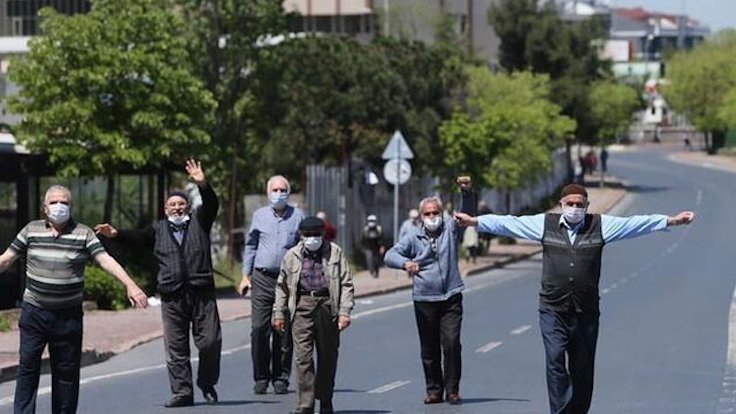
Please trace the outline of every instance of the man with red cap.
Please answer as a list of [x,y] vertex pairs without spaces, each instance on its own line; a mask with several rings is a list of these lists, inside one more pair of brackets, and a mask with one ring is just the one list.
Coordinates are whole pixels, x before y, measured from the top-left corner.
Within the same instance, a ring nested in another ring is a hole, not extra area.
[[658,214],[621,217],[588,213],[588,196],[584,187],[571,183],[562,189],[560,200],[561,213],[546,213],[524,216],[503,216],[491,214],[474,217],[456,212],[455,219],[461,224],[478,227],[479,232],[539,241],[543,247],[543,265],[540,296],[539,321],[546,354],[547,383],[551,414],[584,414],[588,412],[592,398],[593,386],[594,360],[599,326],[599,283],[603,245],[619,240],[641,236],[673,226],[689,224],[696,215],[690,211],[684,211],[672,216]]

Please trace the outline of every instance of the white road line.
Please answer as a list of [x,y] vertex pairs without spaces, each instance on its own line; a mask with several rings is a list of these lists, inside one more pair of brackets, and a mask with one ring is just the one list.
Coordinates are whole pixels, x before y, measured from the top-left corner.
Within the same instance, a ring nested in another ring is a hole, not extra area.
[[[113,378],[137,374],[150,371],[166,368],[166,364],[157,364],[138,368],[90,377],[80,379],[80,385],[83,385],[100,381]],[[222,351],[221,355],[229,355],[243,350],[250,349],[251,344],[248,344]],[[8,405],[14,403],[14,397],[7,397],[0,399],[0,406]],[[38,396],[50,394],[52,388],[48,387],[42,387],[38,389]],[[192,362],[196,362],[200,359],[195,357],[190,359]]]
[[510,334],[515,335],[519,335],[525,332],[531,328],[531,325],[523,325],[511,331],[510,330]]
[[409,302],[404,302],[392,305],[360,312],[356,313],[351,316],[351,319],[357,319],[363,317],[385,312],[393,310],[411,306],[413,305],[413,301],[407,301]]
[[736,411],[736,400],[733,396],[736,392],[736,301],[736,289],[732,295],[732,299],[729,314],[727,357],[722,389],[720,399],[719,397],[716,413],[731,413]]
[[486,344],[475,350],[475,352],[480,353],[486,353],[502,345],[504,343],[500,342],[491,342],[487,344]]
[[371,390],[367,391],[367,393],[380,394],[385,393],[398,388],[408,385],[412,381],[406,381],[398,380]]

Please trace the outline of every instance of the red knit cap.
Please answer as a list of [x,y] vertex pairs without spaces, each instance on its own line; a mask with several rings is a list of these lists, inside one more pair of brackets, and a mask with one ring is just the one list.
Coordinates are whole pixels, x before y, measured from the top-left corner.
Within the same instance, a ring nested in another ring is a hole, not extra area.
[[583,195],[586,199],[588,196],[587,192],[584,187],[578,184],[569,184],[562,188],[560,199],[564,198],[569,195],[576,194]]

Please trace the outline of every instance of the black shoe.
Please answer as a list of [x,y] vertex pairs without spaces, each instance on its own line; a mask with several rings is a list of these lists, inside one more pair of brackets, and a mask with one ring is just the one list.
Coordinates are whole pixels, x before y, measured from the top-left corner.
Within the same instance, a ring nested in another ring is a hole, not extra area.
[[288,382],[284,381],[276,381],[273,383],[274,393],[277,394],[288,394]]
[[334,410],[333,408],[332,401],[330,400],[326,400],[324,401],[320,400],[320,408],[319,413],[322,414],[334,414]]
[[460,405],[461,403],[461,398],[458,393],[448,393],[446,399],[447,403],[451,405]]
[[214,404],[218,402],[218,395],[214,387],[215,386],[209,386],[207,387],[203,387],[202,390],[203,396],[206,402],[210,404]]
[[194,400],[193,396],[189,395],[190,396],[175,396],[173,397],[165,403],[165,407],[169,408],[188,407],[194,405]]
[[266,394],[267,392],[268,387],[268,383],[266,382],[256,382],[253,388],[254,395],[255,394]]
[[443,399],[442,394],[430,393],[429,393],[424,400],[424,404],[433,404],[442,403]]

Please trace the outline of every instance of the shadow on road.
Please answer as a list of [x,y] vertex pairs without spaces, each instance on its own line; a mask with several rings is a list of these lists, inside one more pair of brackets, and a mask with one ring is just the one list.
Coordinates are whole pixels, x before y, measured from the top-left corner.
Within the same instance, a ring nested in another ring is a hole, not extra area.
[[462,405],[491,402],[505,401],[516,402],[529,402],[532,400],[526,399],[502,398],[462,398]]
[[222,401],[222,400],[213,405],[205,402],[199,402],[195,403],[195,407],[202,407],[231,406],[236,406],[256,404],[278,404],[282,402],[280,401],[256,400],[234,400]]

